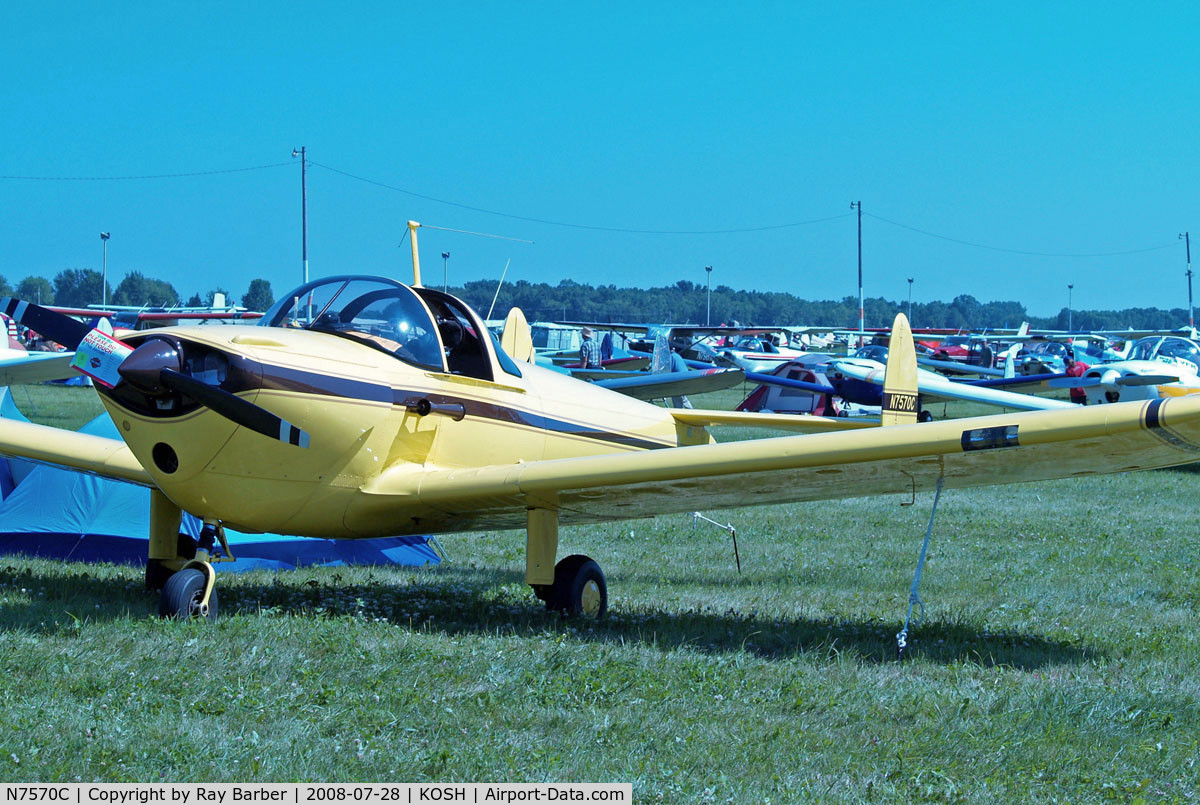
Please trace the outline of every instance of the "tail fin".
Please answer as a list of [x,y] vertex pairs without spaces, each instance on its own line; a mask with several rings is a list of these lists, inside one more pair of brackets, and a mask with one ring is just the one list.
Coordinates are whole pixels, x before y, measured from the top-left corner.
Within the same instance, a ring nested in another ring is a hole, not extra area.
[[916,423],[918,415],[917,368],[914,342],[908,320],[901,312],[896,317],[892,327],[884,381],[881,420],[882,426]]
[[672,359],[672,352],[669,347],[665,334],[659,333],[655,339],[651,369],[651,373],[663,373],[672,371],[673,364]]
[[534,362],[534,350],[530,326],[520,308],[513,307],[507,315],[501,335],[501,347],[510,357],[517,361]]

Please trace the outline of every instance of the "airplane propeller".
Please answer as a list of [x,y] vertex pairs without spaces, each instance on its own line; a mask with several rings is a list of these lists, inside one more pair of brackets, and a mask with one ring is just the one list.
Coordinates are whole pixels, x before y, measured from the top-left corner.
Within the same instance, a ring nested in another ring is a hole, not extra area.
[[[121,379],[145,394],[156,398],[172,391],[188,398],[237,424],[264,435],[295,446],[308,447],[310,438],[308,433],[264,409],[216,386],[210,385],[184,372],[182,357],[172,344],[162,339],[152,338],[133,348],[104,335],[131,352],[115,368]],[[19,323],[72,350],[78,351],[92,332],[104,332],[58,312],[19,300],[5,297],[0,299],[0,310]]]

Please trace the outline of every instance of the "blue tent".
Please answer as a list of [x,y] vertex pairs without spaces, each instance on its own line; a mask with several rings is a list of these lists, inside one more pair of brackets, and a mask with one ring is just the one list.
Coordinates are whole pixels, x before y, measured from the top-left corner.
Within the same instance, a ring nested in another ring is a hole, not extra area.
[[[145,565],[148,548],[150,490],[139,486],[61,468],[34,464],[28,461],[0,458],[0,555],[24,555],[77,561]],[[418,566],[440,562],[427,537],[420,536],[357,540],[310,539],[269,534],[246,534],[226,529],[226,535],[236,562],[215,564],[217,570],[288,569],[311,565],[395,565]],[[120,438],[109,416],[103,414],[82,427],[81,432],[112,438]],[[0,388],[0,417],[25,420],[12,401],[7,388]],[[186,512],[180,530],[196,538],[203,523]]]

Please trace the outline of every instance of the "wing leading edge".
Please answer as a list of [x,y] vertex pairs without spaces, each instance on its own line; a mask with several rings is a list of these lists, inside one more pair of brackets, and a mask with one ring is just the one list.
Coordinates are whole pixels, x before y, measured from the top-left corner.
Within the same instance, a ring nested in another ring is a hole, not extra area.
[[[417,495],[421,502],[452,517],[460,527],[521,527],[529,507],[557,509],[563,523],[597,522],[687,511],[932,490],[941,475],[947,487],[1013,483],[1163,467],[1200,461],[1200,399],[1183,397],[1058,411],[1038,411],[847,432],[785,437],[653,451],[427,473]],[[362,490],[370,494],[390,494],[387,472]]]

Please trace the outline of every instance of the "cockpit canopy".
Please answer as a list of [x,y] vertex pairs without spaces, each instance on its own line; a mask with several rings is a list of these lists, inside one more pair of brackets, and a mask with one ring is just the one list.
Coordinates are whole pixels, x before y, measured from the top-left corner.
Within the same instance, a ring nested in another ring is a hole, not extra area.
[[876,361],[882,363],[886,364],[888,360],[889,348],[881,345],[865,345],[854,352],[851,357]]
[[409,363],[439,371],[443,370],[442,349],[436,334],[436,326],[428,310],[411,288],[396,282],[382,278],[343,276],[313,281],[291,292],[276,302],[260,321],[260,326],[303,329],[340,334],[384,350]]
[[522,377],[522,371],[504,351],[476,314],[460,300],[446,293],[425,287],[410,287],[386,278],[352,275],[325,278],[308,283],[284,296],[265,313],[259,324],[266,327],[296,328],[336,335],[383,351],[407,363],[427,369],[492,381],[496,380],[494,361],[507,376]]

